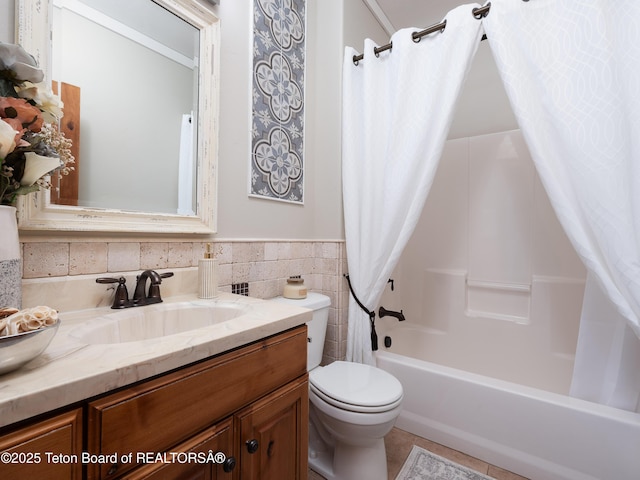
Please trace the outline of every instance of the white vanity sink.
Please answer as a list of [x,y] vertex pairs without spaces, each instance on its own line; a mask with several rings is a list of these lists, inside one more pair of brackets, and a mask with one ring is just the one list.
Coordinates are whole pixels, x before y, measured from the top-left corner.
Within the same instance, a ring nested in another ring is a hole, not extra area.
[[166,303],[116,310],[111,313],[96,317],[73,329],[69,332],[69,336],[83,343],[92,344],[110,344],[134,342],[167,336],[190,331],[222,323],[231,320],[247,313],[253,308],[249,305],[230,302],[194,301]]

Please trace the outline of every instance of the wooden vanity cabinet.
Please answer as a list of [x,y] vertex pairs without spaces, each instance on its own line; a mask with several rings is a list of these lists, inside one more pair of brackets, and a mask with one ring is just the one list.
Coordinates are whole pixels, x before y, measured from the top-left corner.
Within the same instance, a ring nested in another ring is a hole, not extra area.
[[[0,463],[0,479],[109,480],[114,479],[141,480],[258,480],[307,480],[308,420],[308,375],[306,369],[307,327],[303,325],[295,328],[174,371],[81,403],[78,407],[16,429],[4,428],[0,438],[0,452],[21,452],[41,455],[39,463]],[[199,454],[224,453],[225,462],[191,461]],[[52,463],[44,452],[66,455],[67,462]]]
[[[308,376],[306,370],[306,326],[299,327],[199,363],[119,391],[87,403],[87,449],[90,454],[107,458],[117,453],[117,462],[90,463],[87,467],[87,479],[139,478],[226,478],[224,468],[207,469],[205,465],[192,463],[167,466],[155,475],[157,465],[139,461],[140,455],[166,452],[170,455],[199,448],[203,451],[222,452],[228,458],[233,457],[238,464],[227,478],[238,480],[268,478],[293,480],[307,478],[308,417]],[[251,440],[258,440],[255,453],[249,453],[247,445]],[[130,453],[132,461],[125,461]],[[227,435],[233,435],[229,443]]]
[[15,479],[80,480],[82,476],[82,465],[80,461],[82,449],[82,410],[78,408],[29,425],[6,434],[0,436],[0,451],[5,455],[9,454],[10,461],[3,460],[0,464],[0,479]]

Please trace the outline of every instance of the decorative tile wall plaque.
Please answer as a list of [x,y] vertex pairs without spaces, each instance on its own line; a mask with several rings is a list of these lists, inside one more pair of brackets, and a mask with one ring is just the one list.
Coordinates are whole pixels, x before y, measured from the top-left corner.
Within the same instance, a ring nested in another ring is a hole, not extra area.
[[303,203],[304,153],[304,85],[305,61],[305,21],[306,9],[305,0],[254,0],[253,19],[253,72],[252,95],[252,147],[250,177],[250,195],[298,203]]

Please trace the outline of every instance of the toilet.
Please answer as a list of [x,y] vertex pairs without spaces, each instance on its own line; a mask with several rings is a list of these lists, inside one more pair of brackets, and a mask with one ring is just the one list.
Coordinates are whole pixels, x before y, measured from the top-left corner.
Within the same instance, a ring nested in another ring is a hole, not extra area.
[[403,390],[399,381],[389,373],[373,366],[343,361],[336,361],[326,366],[320,366],[322,358],[330,304],[330,300],[326,295],[310,292],[305,299],[287,299],[280,296],[273,300],[311,309],[313,313],[312,320],[307,324],[308,332],[307,365],[309,376],[309,464],[312,469],[329,480],[387,480],[387,467],[384,437],[392,428],[401,410]]

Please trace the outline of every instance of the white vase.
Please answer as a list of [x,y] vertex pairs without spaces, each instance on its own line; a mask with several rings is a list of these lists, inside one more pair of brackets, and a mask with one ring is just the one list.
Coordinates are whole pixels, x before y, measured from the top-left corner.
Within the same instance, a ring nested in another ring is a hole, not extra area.
[[20,248],[15,207],[0,205],[0,307],[12,307],[20,309],[22,301],[22,274]]

